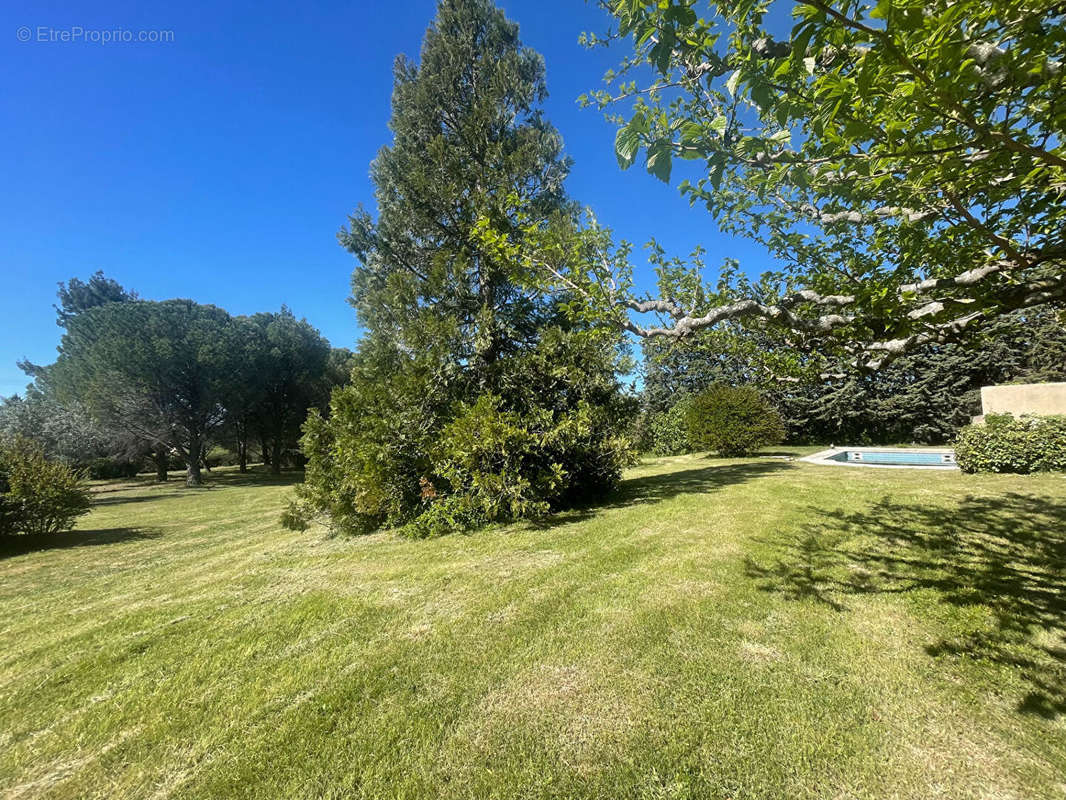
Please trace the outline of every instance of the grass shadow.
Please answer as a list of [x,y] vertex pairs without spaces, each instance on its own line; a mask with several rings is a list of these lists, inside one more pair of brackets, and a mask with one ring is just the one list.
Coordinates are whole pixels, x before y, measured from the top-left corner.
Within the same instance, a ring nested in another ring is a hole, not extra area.
[[0,536],[0,560],[39,551],[65,549],[91,546],[115,544],[125,542],[147,540],[159,538],[162,534],[154,531],[132,528],[111,528],[113,529],[76,530],[47,535],[22,535]]
[[605,498],[573,505],[541,520],[532,520],[527,523],[537,529],[548,529],[561,525],[587,520],[604,510],[659,503],[681,495],[707,493],[731,485],[739,484],[754,480],[792,468],[787,462],[753,461],[748,462],[717,464],[647,476],[624,479],[617,488]]
[[117,492],[110,494],[98,492],[93,493],[92,503],[94,507],[101,507],[146,502],[157,501],[163,496],[177,496],[179,493],[175,491],[165,491],[163,492],[153,492],[149,494],[141,494],[131,495],[124,493]]
[[[184,475],[172,475],[167,482],[157,482],[153,476],[143,475],[130,479],[119,479],[111,482],[96,484],[92,489],[94,506],[105,506],[154,501],[168,497],[177,497],[219,489],[258,486],[288,486],[303,482],[304,470],[288,470],[276,475],[270,472],[268,468],[253,468],[243,474],[235,469],[217,469],[203,476],[204,484],[199,487],[187,487],[184,483]],[[143,493],[130,493],[135,490],[144,490]]]
[[846,611],[846,606],[833,594],[836,587],[833,572],[841,560],[836,547],[843,537],[808,534],[795,541],[776,545],[779,555],[772,564],[765,566],[749,557],[745,560],[745,571],[749,577],[763,580],[761,588],[768,591],[775,591],[793,600],[811,600],[837,611]]
[[623,480],[617,490],[600,507],[621,507],[661,502],[683,494],[707,493],[731,485],[741,484],[792,468],[785,462],[748,461],[747,462],[718,464]]
[[845,612],[844,597],[861,595],[933,593],[936,603],[974,611],[955,620],[952,631],[925,647],[928,655],[938,658],[984,661],[1005,666],[1025,680],[1030,691],[1016,703],[1017,712],[1054,719],[1066,713],[1066,500],[1012,493],[996,497],[965,497],[949,507],[899,503],[888,496],[865,510],[828,513],[811,508],[811,522],[796,535],[766,541],[777,553],[770,564],[747,561],[747,574],[765,589],[796,599],[811,598]]
[[278,474],[273,474],[267,467],[252,467],[244,474],[235,469],[216,470],[204,474],[204,488],[244,487],[249,486],[282,486],[293,485],[303,481],[305,473],[303,469],[285,470]]

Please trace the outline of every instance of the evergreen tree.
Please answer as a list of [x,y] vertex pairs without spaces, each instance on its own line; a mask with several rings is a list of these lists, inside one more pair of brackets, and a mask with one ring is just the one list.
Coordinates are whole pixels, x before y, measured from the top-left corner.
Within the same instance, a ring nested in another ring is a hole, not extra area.
[[[124,470],[137,467],[152,447],[151,441],[124,428],[111,426],[92,416],[86,406],[73,397],[60,397],[51,373],[55,365],[38,365],[23,359],[17,364],[32,380],[22,397],[16,396],[0,400],[0,431],[34,441],[49,459],[57,459],[80,468],[91,467],[94,472],[100,468],[100,462],[110,462],[110,468]],[[86,282],[76,277],[58,284],[56,311],[58,325],[67,329],[78,315],[109,303],[122,303],[135,300],[138,295],[97,270]],[[160,474],[165,481],[165,466]]]
[[137,299],[136,292],[128,290],[115,280],[105,276],[100,269],[85,282],[75,277],[64,283],[60,281],[57,296],[60,303],[55,306],[58,326],[65,327],[73,317],[82,312],[112,302],[124,302]]
[[209,437],[224,420],[226,386],[233,380],[242,355],[230,317],[223,309],[183,299],[160,302],[138,301],[104,304],[82,312],[69,319],[57,362],[48,369],[61,399],[73,399],[83,403],[95,418],[178,452],[187,464],[187,486],[200,486],[200,464]]
[[569,166],[559,136],[537,108],[546,93],[542,58],[521,44],[516,26],[487,0],[443,0],[425,38],[418,65],[401,57],[396,61],[390,145],[382,149],[372,166],[378,216],[359,209],[339,235],[341,243],[361,261],[352,278],[352,302],[367,333],[354,360],[351,384],[333,393],[329,420],[313,414],[305,427],[304,448],[309,460],[306,480],[288,522],[300,527],[308,515],[327,513],[334,528],[355,531],[405,524],[424,535],[492,520],[534,515],[613,486],[629,453],[621,431],[623,407],[616,377],[620,342],[618,331],[592,329],[570,322],[558,300],[542,291],[540,275],[489,243],[486,231],[512,240],[525,232],[567,227],[577,214],[562,188]]
[[546,95],[542,57],[520,43],[517,26],[488,0],[441,0],[436,19],[426,33],[419,65],[402,56],[396,58],[391,127],[394,142],[381,150],[371,168],[378,211],[376,220],[360,208],[338,238],[362,263],[352,276],[353,302],[366,329],[402,348],[424,348],[427,336],[447,340],[451,360],[469,367],[479,387],[489,389],[491,365],[503,355],[529,345],[553,308],[527,289],[531,277],[480,244],[474,225],[482,218],[498,230],[516,235],[520,224],[544,225],[555,214],[573,212],[562,187],[569,168],[558,132],[542,117],[538,105]]
[[321,404],[330,350],[329,342],[305,319],[298,319],[284,306],[279,313],[258,313],[248,319],[257,338],[255,374],[248,379],[255,390],[252,416],[259,435],[269,449],[269,463],[274,474],[280,474],[286,449],[295,449],[301,426],[307,417],[308,409]]

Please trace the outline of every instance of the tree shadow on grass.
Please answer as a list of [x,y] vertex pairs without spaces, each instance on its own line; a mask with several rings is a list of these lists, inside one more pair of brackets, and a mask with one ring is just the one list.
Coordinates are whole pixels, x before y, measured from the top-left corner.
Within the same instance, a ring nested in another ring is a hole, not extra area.
[[623,480],[617,490],[600,506],[619,507],[655,503],[685,494],[701,494],[720,489],[727,486],[744,483],[789,469],[787,462],[762,461],[725,463]]
[[93,486],[93,505],[106,506],[155,501],[166,498],[183,496],[221,489],[258,486],[291,486],[303,481],[304,470],[287,470],[278,475],[270,473],[268,469],[253,469],[246,473],[241,473],[235,470],[217,470],[204,474],[204,484],[199,487],[185,487],[184,477],[173,477],[165,482],[157,482],[154,477],[144,476]]
[[658,503],[681,495],[707,493],[732,485],[748,482],[792,468],[787,462],[752,461],[750,462],[718,464],[622,480],[617,489],[602,500],[575,504],[545,519],[530,521],[530,525],[538,529],[546,529],[590,519],[603,510]]
[[[210,473],[204,473],[205,489],[218,488],[256,486],[276,486],[293,485],[303,481],[305,474],[304,469],[287,469],[278,474],[271,473],[268,468],[254,467],[244,474],[236,470],[215,470]],[[181,489],[186,488],[182,482]],[[190,492],[198,489],[189,489]]]
[[1016,703],[1018,712],[1053,719],[1066,713],[1066,500],[1011,493],[996,497],[965,497],[949,508],[898,503],[887,497],[866,510],[827,513],[811,508],[812,521],[797,537],[768,540],[777,553],[769,565],[748,559],[747,573],[765,589],[796,599],[812,599],[843,612],[846,597],[873,594],[917,594],[932,592],[935,602],[973,611],[952,621],[952,631],[925,648],[935,658],[984,661],[1008,667],[1026,681],[1030,691]]
[[131,495],[119,492],[111,493],[102,493],[94,492],[92,502],[93,507],[102,507],[156,501],[168,497],[181,495],[179,491],[160,491],[146,494]]
[[0,560],[33,552],[51,550],[122,543],[132,541],[147,540],[159,538],[162,534],[154,531],[132,528],[113,528],[92,530],[76,530],[48,535],[22,535],[0,536]]

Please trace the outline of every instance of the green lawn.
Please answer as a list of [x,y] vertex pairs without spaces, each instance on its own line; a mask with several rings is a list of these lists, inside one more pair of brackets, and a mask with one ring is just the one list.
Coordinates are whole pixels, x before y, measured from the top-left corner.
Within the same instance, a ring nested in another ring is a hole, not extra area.
[[614,501],[547,522],[414,542],[384,534],[350,540],[282,530],[276,520],[290,489],[285,483],[216,472],[211,489],[143,485],[99,486],[98,506],[76,531],[45,542],[7,542],[0,563],[0,797],[537,798],[1063,798],[1066,794],[1066,479],[1060,476],[1014,477],[903,470],[843,469],[765,459],[721,461],[691,456],[649,461],[631,472]]

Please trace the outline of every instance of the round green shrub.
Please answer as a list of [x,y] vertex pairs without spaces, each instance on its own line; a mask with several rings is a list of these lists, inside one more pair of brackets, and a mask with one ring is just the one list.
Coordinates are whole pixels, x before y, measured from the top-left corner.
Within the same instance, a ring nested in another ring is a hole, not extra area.
[[777,411],[753,387],[716,384],[691,398],[686,415],[689,439],[695,447],[708,449],[726,457],[746,456],[759,449],[783,441],[785,434],[783,423]]
[[961,430],[955,443],[955,457],[960,468],[965,472],[1029,473],[1047,471],[1066,471],[1066,417],[1027,416],[1016,418],[1009,414],[987,416],[984,424],[970,425]]
[[618,427],[608,410],[581,400],[573,409],[557,410],[536,406],[519,413],[507,410],[501,397],[487,394],[464,406],[442,432],[434,449],[432,475],[420,478],[419,487],[424,510],[407,528],[408,534],[424,537],[492,522],[541,517],[557,509],[601,497],[619,482],[623,467],[630,463],[630,445],[626,437],[612,432]]
[[16,534],[45,535],[71,529],[77,517],[89,512],[92,497],[80,474],[65,464],[48,460],[39,446],[25,439],[0,442],[0,535]]

